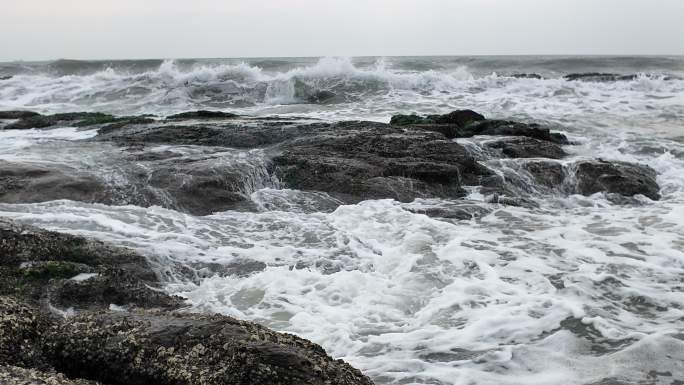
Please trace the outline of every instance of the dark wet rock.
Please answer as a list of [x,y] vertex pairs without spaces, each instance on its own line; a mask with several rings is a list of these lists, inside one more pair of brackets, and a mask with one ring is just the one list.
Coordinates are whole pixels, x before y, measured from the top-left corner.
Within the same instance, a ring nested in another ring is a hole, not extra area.
[[8,80],[14,77],[12,75],[8,75],[6,76],[0,76],[0,81],[4,80]]
[[[157,276],[146,258],[127,249],[113,247],[101,242],[66,234],[47,231],[30,226],[20,225],[8,220],[0,219],[0,295],[14,295],[36,303],[47,300],[53,304],[65,309],[71,307],[85,309],[107,307],[111,304],[149,307],[175,308],[181,305],[180,299],[171,297],[156,289],[157,283]],[[90,279],[76,280],[72,279],[84,273],[93,275]]]
[[225,161],[213,150],[203,154],[188,156],[172,152],[148,152],[143,149],[137,149],[128,158],[120,158],[116,171],[119,177],[106,179],[96,170],[75,168],[54,163],[31,164],[0,161],[0,203],[34,203],[62,199],[66,199],[90,203],[101,203],[111,205],[125,205],[132,204],[145,207],[156,205],[198,215],[205,215],[229,209],[253,209],[248,196],[258,188],[272,186],[267,163],[254,162],[250,164]]
[[[285,187],[330,193],[346,202],[375,198],[394,198],[406,202],[417,197],[454,197],[463,195],[462,184],[478,185],[480,176],[490,173],[470,156],[461,145],[447,140],[439,134],[423,131],[398,129],[382,123],[363,122],[319,123],[304,125],[293,123],[273,124],[236,124],[216,126],[199,125],[195,126],[165,125],[127,129],[100,136],[97,140],[112,140],[122,144],[157,143],[189,144],[209,146],[244,147],[277,146],[271,151],[277,155],[273,159],[273,171],[268,165],[262,179],[273,172]],[[157,162],[154,173],[161,176],[150,178],[151,184],[166,191],[172,190],[160,182],[177,180],[174,174],[182,175],[177,168],[167,171]],[[232,203],[245,199],[246,193],[218,197],[216,201]],[[235,192],[237,183],[225,182],[222,192],[226,193]],[[231,176],[230,170],[222,170],[222,175]],[[188,194],[195,202],[197,194]],[[210,183],[215,183],[217,176],[213,176]],[[188,208],[189,204],[177,206]],[[206,206],[211,200],[201,203]],[[205,212],[199,209],[190,212]],[[202,169],[212,165],[207,163]],[[450,119],[459,119],[452,115]]]
[[278,177],[285,186],[297,189],[324,191],[344,201],[351,202],[367,199],[392,198],[401,201],[409,201],[419,197],[456,197],[464,195],[462,184],[478,184],[479,179],[491,173],[475,161],[462,146],[430,132],[410,131],[399,131],[385,124],[366,122],[347,122],[321,128],[314,134],[299,138],[284,145],[282,154],[274,158],[275,170]]
[[484,116],[471,110],[458,110],[442,115],[429,115],[424,117],[413,114],[413,115],[393,115],[390,121],[391,125],[401,126],[430,124],[443,124],[454,125],[462,127],[472,122],[485,120]]
[[76,112],[74,113],[65,113],[50,115],[34,115],[25,117],[16,122],[3,127],[6,129],[21,129],[44,128],[64,124],[79,126],[85,126],[115,122],[118,118],[108,114],[84,112]]
[[197,215],[206,215],[231,209],[252,209],[252,204],[249,200],[249,195],[261,187],[273,187],[267,164],[259,165],[251,165],[231,163],[222,163],[219,157],[207,157],[198,159],[173,159],[169,161],[157,163],[141,185],[153,189],[149,192],[162,191],[162,195],[155,196],[150,194],[146,206],[158,204],[162,206]]
[[563,134],[550,132],[550,130],[535,123],[525,123],[501,120],[488,120],[483,116],[471,110],[458,110],[444,115],[430,115],[423,117],[415,115],[396,115],[391,118],[390,124],[397,126],[407,126],[416,129],[438,132],[449,138],[471,137],[477,135],[514,136],[523,136],[548,141],[559,144],[568,144],[568,140]]
[[550,190],[561,188],[564,181],[567,175],[566,174],[565,169],[561,163],[552,161],[538,160],[540,161],[532,161],[524,162],[520,167],[534,179],[534,185],[546,188]]
[[65,125],[77,127],[83,127],[103,125],[115,123],[122,125],[130,125],[144,123],[149,123],[153,121],[149,116],[130,117],[126,116],[122,117],[118,117],[108,114],[96,112],[82,112],[64,113],[49,115],[42,115],[23,111],[18,121],[6,125],[3,129],[21,129],[46,128],[61,125]]
[[646,165],[615,161],[611,162],[600,160],[589,160],[580,162],[575,165],[575,174],[577,189],[578,192],[584,195],[590,195],[599,192],[615,193],[624,196],[631,196],[639,194],[643,195],[654,200],[660,199],[659,188],[656,179],[656,171]]
[[486,120],[484,116],[478,113],[471,110],[457,110],[446,114],[434,116],[434,123],[439,124],[452,124],[460,126],[465,126],[470,123],[475,122]]
[[27,369],[15,366],[0,366],[0,384],[7,385],[99,385],[100,383],[93,381],[69,378],[62,374],[52,371],[44,371],[33,369]]
[[155,312],[109,313],[90,314],[73,318],[48,330],[43,338],[45,353],[58,370],[70,376],[97,380],[109,384],[157,384],[161,385],[200,384],[368,384],[373,383],[358,371],[342,361],[329,358],[321,347],[298,337],[274,332],[255,324],[217,315],[211,316],[184,314],[160,314]]
[[[217,315],[203,315],[169,312],[180,305],[180,301],[155,288],[156,276],[146,259],[132,251],[81,237],[48,231],[0,219],[0,357],[0,377],[5,383],[30,384],[45,380],[55,384],[94,385],[90,380],[112,385],[137,384],[307,384],[373,384],[369,379],[343,361],[331,359],[320,346],[294,336],[275,332],[253,323]],[[59,307],[74,306],[77,312],[66,318],[59,318]],[[256,262],[235,268],[238,274],[263,267]],[[120,306],[105,312],[112,304]],[[31,369],[16,369],[13,365]]]
[[34,369],[27,369],[15,366],[0,366],[0,384],[7,385],[99,385],[100,383],[93,381],[69,378],[62,374],[52,371],[42,371]]
[[[414,115],[396,115],[390,125],[372,122],[304,123],[300,120],[271,118],[265,119],[244,117],[225,119],[227,113],[203,111],[180,114],[176,118],[160,121],[145,117],[114,118],[112,123],[99,124],[99,134],[91,140],[119,145],[123,154],[116,166],[117,177],[104,180],[96,172],[44,164],[14,164],[0,161],[0,201],[14,203],[65,199],[112,204],[157,205],[199,215],[232,209],[255,210],[257,203],[251,201],[250,195],[263,187],[287,187],[308,192],[327,192],[334,202],[351,203],[366,199],[390,198],[405,202],[418,198],[455,198],[465,195],[464,186],[482,186],[482,193],[517,198],[532,194],[601,191],[629,196],[634,195],[629,188],[606,185],[602,187],[584,180],[578,188],[570,188],[559,164],[517,162],[507,166],[502,175],[495,174],[479,163],[516,158],[560,159],[566,155],[561,145],[569,143],[566,137],[538,124],[488,119],[472,110],[458,110],[447,114],[422,117]],[[450,138],[490,135],[482,144],[483,151],[468,150]],[[255,163],[230,160],[237,153],[235,149],[251,149],[249,159],[255,160],[257,152],[264,158]],[[76,113],[74,125],[109,120],[108,116],[93,116]],[[185,150],[161,150],[153,145],[193,146],[192,155],[179,154]],[[521,175],[511,175],[511,171],[519,170]],[[199,121],[179,122],[185,118]]]
[[304,131],[314,132],[317,126],[307,128],[295,125],[289,122],[282,124],[278,122],[266,122],[266,124],[236,124],[214,125],[205,124],[191,125],[159,124],[143,127],[126,127],[115,131],[101,132],[95,140],[106,141],[113,141],[122,145],[161,144],[214,146],[238,148],[253,148],[274,145],[301,136]]
[[30,118],[35,116],[39,116],[39,114],[35,112],[29,111],[25,111],[18,110],[14,111],[0,111],[0,120],[6,120],[23,119]]
[[0,201],[6,203],[31,203],[62,199],[68,199],[86,202],[99,202],[104,200],[106,187],[100,179],[94,176],[85,174],[75,169],[67,167],[59,168],[49,164],[34,164],[26,162],[23,163],[0,161]]
[[519,137],[510,137],[489,141],[483,144],[487,147],[500,150],[502,155],[509,158],[539,158],[560,159],[568,155],[559,144],[550,141],[537,139],[524,136]]
[[458,220],[469,220],[482,217],[490,213],[492,209],[482,206],[481,204],[455,201],[450,201],[448,202],[441,202],[437,205],[425,205],[421,206],[407,207],[406,210],[414,213],[427,215],[427,216],[436,218]]
[[231,113],[216,111],[199,110],[195,111],[185,112],[173,115],[167,117],[167,119],[176,120],[201,119],[229,119],[238,117],[238,115]]
[[517,73],[513,74],[508,75],[513,78],[524,79],[544,79],[542,78],[544,77],[539,74],[533,73]]
[[621,81],[625,81],[634,80],[639,76],[634,74],[626,75],[617,74],[609,73],[597,73],[574,73],[568,74],[563,77],[565,80],[572,81],[602,82]]
[[[40,349],[39,338],[46,325],[45,317],[40,316],[35,308],[13,298],[0,296],[0,365],[38,366],[44,366],[43,361],[42,353]],[[0,369],[0,381],[3,378],[2,369]]]
[[107,124],[98,129],[98,134],[103,134],[117,130],[126,127],[134,125],[143,124],[148,124],[156,122],[152,115],[146,116],[141,116],[125,117],[121,118],[115,122],[110,124]]
[[485,120],[469,124],[458,132],[458,137],[468,137],[478,135],[513,136],[522,136],[547,141],[559,144],[568,144],[569,142],[563,134],[550,132],[550,130],[535,123],[529,123],[531,124],[501,120]]

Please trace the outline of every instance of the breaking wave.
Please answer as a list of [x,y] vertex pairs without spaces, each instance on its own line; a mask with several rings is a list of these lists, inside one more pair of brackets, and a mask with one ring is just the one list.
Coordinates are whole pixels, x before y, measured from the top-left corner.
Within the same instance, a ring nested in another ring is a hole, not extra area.
[[62,60],[39,67],[14,69],[15,74],[0,82],[0,109],[27,108],[44,112],[58,112],[80,110],[103,111],[120,114],[154,113],[163,114],[198,108],[221,109],[251,113],[287,113],[324,113],[329,105],[338,105],[337,110],[360,111],[360,115],[381,114],[386,110],[424,109],[427,104],[452,104],[467,100],[473,106],[510,102],[502,99],[509,95],[517,104],[528,99],[549,98],[561,102],[577,98],[590,98],[597,93],[609,93],[608,103],[615,103],[632,93],[643,93],[652,98],[674,98],[671,102],[681,104],[684,81],[672,75],[654,74],[581,76],[566,80],[563,74],[546,74],[529,73],[515,67],[488,73],[463,65],[446,66],[408,60],[384,59],[357,61],[347,58],[321,58],[317,62],[299,63],[272,61],[213,62],[173,60],[122,61],[118,62],[87,62]]

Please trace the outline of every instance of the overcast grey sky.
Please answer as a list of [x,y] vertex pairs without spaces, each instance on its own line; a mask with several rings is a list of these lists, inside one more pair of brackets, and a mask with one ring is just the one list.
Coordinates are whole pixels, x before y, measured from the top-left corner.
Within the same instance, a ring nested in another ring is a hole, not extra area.
[[288,56],[426,55],[437,54],[463,55],[484,54],[684,54],[684,0],[222,0],[0,0],[0,61],[69,58],[75,59]]

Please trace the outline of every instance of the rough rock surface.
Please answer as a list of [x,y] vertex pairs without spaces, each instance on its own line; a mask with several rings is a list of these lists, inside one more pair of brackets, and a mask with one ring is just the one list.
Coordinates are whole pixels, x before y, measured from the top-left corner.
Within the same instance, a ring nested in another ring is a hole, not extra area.
[[[171,312],[180,305],[180,300],[154,288],[156,277],[145,258],[129,250],[77,236],[52,232],[2,219],[0,223],[0,354],[0,379],[9,384],[54,384],[95,385],[154,384],[165,385],[226,384],[373,384],[368,378],[344,362],[330,358],[320,346],[294,336],[275,332],[253,323],[216,315],[203,315]],[[76,307],[75,314],[60,311],[59,307]]]
[[35,366],[44,367],[43,359],[38,340],[46,325],[45,318],[40,315],[32,306],[25,304],[13,298],[0,296],[0,365],[8,365]]
[[7,120],[24,119],[36,116],[37,116],[41,115],[35,112],[21,110],[17,110],[15,111],[0,111],[0,120]]
[[100,202],[105,203],[107,196],[106,192],[107,186],[96,176],[86,174],[76,169],[68,167],[58,167],[54,165],[23,162],[12,162],[0,160],[0,201],[7,203],[29,203],[40,202],[49,200],[68,199],[86,202]]
[[298,337],[274,332],[255,324],[217,315],[211,316],[183,314],[158,314],[140,311],[129,314],[97,313],[73,318],[48,330],[43,338],[46,354],[56,365],[57,369],[71,376],[96,379],[106,384],[255,384],[372,384],[360,372],[341,362],[330,359],[321,347]]
[[34,369],[29,369],[13,366],[0,366],[0,384],[5,385],[101,385],[98,382],[79,379],[68,378],[63,374],[52,371],[42,371]]
[[115,166],[105,165],[111,170],[104,173],[105,167],[81,167],[51,162],[41,163],[0,161],[0,203],[32,203],[63,199],[112,205],[135,205],[146,207],[156,205],[198,215],[205,215],[230,209],[250,209],[249,195],[257,188],[270,187],[273,183],[269,174],[269,163],[255,158],[252,163],[231,161],[222,154],[222,150],[210,149],[194,154],[186,154],[167,151],[151,151],[143,146],[108,155],[110,160],[116,159]]
[[656,171],[645,165],[622,162],[609,162],[601,160],[580,161],[576,166],[576,179],[578,191],[582,194],[589,195],[599,192],[616,193],[625,196],[630,196],[641,194],[654,200],[660,199],[659,188],[656,179]]
[[488,170],[477,163],[464,147],[437,134],[417,131],[399,131],[383,124],[366,122],[338,123],[328,128],[321,129],[314,135],[303,137],[288,143],[281,155],[274,157],[276,174],[285,185],[298,189],[325,191],[346,201],[356,201],[372,198],[393,198],[400,201],[409,201],[419,197],[458,197],[463,195],[462,184],[478,184],[479,179],[490,174]]
[[[0,295],[14,295],[36,303],[50,301],[53,305],[63,308],[91,309],[108,308],[110,305],[171,308],[177,308],[182,303],[180,299],[166,295],[155,288],[158,281],[157,276],[146,258],[127,249],[114,247],[104,243],[77,236],[43,230],[32,226],[19,225],[10,220],[0,219],[0,275]],[[80,274],[89,274],[88,279],[80,280],[72,280]]]
[[551,133],[549,129],[534,123],[525,123],[501,120],[490,120],[472,110],[459,110],[443,115],[431,115],[423,117],[415,115],[394,115],[390,121],[391,125],[411,127],[415,129],[439,132],[448,138],[454,138],[469,137],[477,135],[516,136],[521,136],[538,139],[560,144],[568,144],[567,138],[559,133]]
[[636,79],[639,75],[632,74],[628,75],[624,75],[609,73],[572,73],[564,76],[564,79],[570,81],[579,81],[600,82],[623,81],[627,81]]
[[[119,122],[118,123],[134,124],[146,122],[153,122],[153,120],[143,116],[139,117],[116,117],[109,114],[94,112],[82,112],[64,113],[49,115],[43,115],[26,111],[7,111],[5,112],[0,112],[0,119],[19,119],[17,121],[4,126],[3,129],[24,129],[43,128],[61,125],[69,125],[81,127],[107,124]],[[16,116],[3,118],[2,116]]]
[[[204,215],[229,209],[255,210],[250,195],[262,187],[282,187],[330,194],[331,201],[352,203],[366,199],[391,198],[404,202],[419,198],[455,198],[464,196],[466,186],[482,186],[485,192],[503,195],[562,191],[548,187],[559,173],[554,165],[540,180],[540,185],[529,188],[516,188],[526,181],[513,175],[503,178],[484,166],[485,162],[515,158],[561,159],[567,156],[561,145],[569,143],[566,137],[538,124],[488,119],[472,110],[458,110],[444,115],[397,115],[387,124],[371,122],[304,122],[296,119],[239,117],[229,113],[197,111],[173,115],[166,119],[156,120],[144,116],[119,118],[103,114],[85,113],[28,116],[11,124],[27,125],[32,119],[47,124],[65,121],[98,129],[98,135],[85,143],[102,142],[119,149],[106,156],[117,160],[104,174],[98,165],[86,167],[69,165],[0,162],[0,202],[20,203],[65,199],[118,205],[131,204],[147,207],[157,205],[197,215]],[[584,194],[600,191],[633,196],[642,177],[633,172],[621,172],[621,183],[583,181],[577,190]],[[478,154],[451,139],[473,136],[489,138],[481,144],[483,151]],[[658,186],[648,179],[644,185],[649,197],[657,197]],[[530,173],[537,177],[543,169],[538,167]],[[562,192],[576,192],[568,188]]]
[[538,158],[561,159],[567,155],[560,145],[556,143],[544,140],[522,136],[520,137],[507,137],[500,139],[490,141],[485,143],[486,147],[500,150],[503,157],[514,158]]

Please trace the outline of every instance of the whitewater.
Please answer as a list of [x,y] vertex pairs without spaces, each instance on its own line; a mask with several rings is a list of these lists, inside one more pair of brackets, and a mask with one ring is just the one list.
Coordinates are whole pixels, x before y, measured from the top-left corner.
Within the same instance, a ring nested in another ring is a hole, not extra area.
[[[458,201],[482,210],[471,219],[433,218],[420,213],[420,207],[452,206],[452,200],[418,199],[407,204],[389,200],[370,200],[329,210],[321,209],[321,201],[335,199],[322,193],[283,189],[277,180],[255,181],[247,192],[257,211],[227,211],[199,217],[160,207],[112,206],[63,200],[29,204],[0,204],[0,216],[45,228],[93,237],[133,248],[148,256],[164,279],[166,291],[186,298],[194,311],[219,312],[300,336],[322,345],[331,356],[345,360],[380,384],[682,384],[684,380],[684,57],[391,57],[387,58],[315,58],[166,60],[91,62],[62,60],[38,63],[0,63],[0,110],[26,109],[43,113],[93,111],[124,115],[151,114],[161,116],[189,110],[208,109],[261,117],[274,115],[318,121],[366,120],[387,122],[396,113],[435,114],[468,107],[489,117],[541,123],[567,135],[572,144],[563,163],[592,158],[643,163],[656,170],[662,198],[656,202],[640,195],[626,205],[602,193],[585,196],[557,192],[538,194],[526,185],[520,159],[481,161],[484,165],[530,191],[534,205],[520,207],[490,202],[477,188]],[[57,163],[100,171],[107,179],[117,179],[116,158],[105,144],[75,146],[97,132],[68,126],[51,130],[0,131],[0,161]],[[263,155],[259,150],[226,150],[221,159],[259,172]],[[206,266],[228,266],[243,261],[262,262],[267,268],[242,275],[227,275]],[[454,139],[477,155],[488,137]],[[193,146],[151,147],[150,151],[175,151],[192,156]],[[595,76],[571,81],[568,74],[615,74],[627,77]],[[194,270],[193,279],[177,274],[178,264]]]

